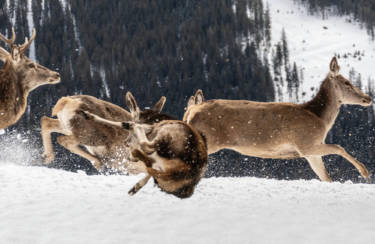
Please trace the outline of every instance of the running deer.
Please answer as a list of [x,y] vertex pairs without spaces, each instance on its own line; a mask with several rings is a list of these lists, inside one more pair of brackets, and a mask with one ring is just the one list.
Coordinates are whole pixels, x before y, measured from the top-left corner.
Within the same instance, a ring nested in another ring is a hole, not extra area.
[[[52,110],[52,116],[57,116],[57,120],[43,115],[41,122],[41,129],[44,151],[43,155],[46,165],[53,161],[54,155],[51,140],[51,132],[57,132],[65,135],[57,138],[58,143],[73,153],[78,155],[90,161],[99,172],[103,170],[104,166],[115,171],[125,172],[132,171],[132,168],[127,167],[127,156],[128,152],[127,147],[122,143],[129,135],[128,131],[93,121],[87,121],[81,111],[87,111],[109,120],[118,121],[127,121],[131,120],[131,114],[123,108],[108,102],[86,95],[77,95],[60,98]],[[171,119],[171,117],[160,113],[167,98],[163,97],[154,105],[153,109],[147,109],[143,111],[138,111],[140,115],[140,120],[146,123],[154,123],[164,119]],[[131,103],[135,99],[129,91],[126,95],[126,104]],[[81,146],[85,147],[85,151]]]
[[330,71],[323,82],[317,95],[310,101],[303,104],[299,104],[272,102],[258,102],[242,100],[211,100],[205,101],[201,90],[197,91],[189,100],[183,120],[198,129],[206,136],[208,145],[208,153],[212,154],[221,149],[231,149],[245,155],[266,158],[292,159],[302,157],[308,160],[311,167],[321,180],[331,182],[322,159],[324,155],[336,154],[343,157],[353,164],[364,178],[368,179],[369,174],[365,166],[350,155],[338,144],[325,144],[325,139],[335,120],[342,104],[354,104],[368,107],[371,103],[371,97],[363,93],[339,73],[339,67],[335,56],[330,63]]
[[9,40],[0,33],[0,39],[7,44],[10,50],[10,53],[1,47],[0,48],[0,60],[4,63],[3,67],[0,71],[0,129],[4,129],[16,123],[24,113],[27,106],[27,98],[30,92],[39,86],[47,84],[55,84],[60,82],[60,77],[59,73],[50,70],[32,61],[25,55],[25,51],[29,48],[36,35],[35,28],[29,41],[26,37],[23,45],[14,45],[15,37],[14,27],[12,30],[12,36]]
[[93,121],[124,130],[130,133],[128,140],[122,142],[131,148],[130,160],[143,164],[137,167],[147,175],[137,183],[128,193],[132,196],[143,187],[152,176],[161,190],[167,193],[172,194],[180,198],[188,198],[193,194],[195,187],[202,177],[206,169],[207,163],[207,146],[204,137],[193,127],[181,121],[173,120],[164,120],[158,123],[150,124],[141,123],[140,118],[139,108],[134,100],[129,106],[132,116],[132,121],[120,122],[116,122],[102,118],[87,111],[83,111],[87,120]]

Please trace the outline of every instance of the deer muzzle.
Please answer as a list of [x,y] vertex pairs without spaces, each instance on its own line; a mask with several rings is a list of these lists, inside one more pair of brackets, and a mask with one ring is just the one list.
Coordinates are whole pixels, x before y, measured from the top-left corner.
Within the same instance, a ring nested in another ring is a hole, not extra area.
[[365,96],[362,100],[363,106],[370,106],[372,103],[372,98],[369,96]]

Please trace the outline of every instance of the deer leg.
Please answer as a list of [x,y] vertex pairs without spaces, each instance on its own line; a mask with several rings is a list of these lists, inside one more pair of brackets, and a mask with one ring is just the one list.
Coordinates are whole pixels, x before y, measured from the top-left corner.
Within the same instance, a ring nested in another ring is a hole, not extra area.
[[[162,179],[168,181],[175,181],[176,179],[177,174],[182,175],[182,174],[186,175],[189,171],[189,168],[183,168],[178,170],[174,170],[162,171],[152,168],[152,164],[150,165],[146,165],[151,162],[146,162],[149,160],[153,162],[155,161],[152,159],[147,159],[149,156],[142,153],[146,159],[144,162],[142,159],[141,161],[145,163],[146,167],[146,170],[147,174],[157,179]],[[136,149],[136,150],[140,151],[137,149]]]
[[156,161],[150,157],[143,152],[138,149],[134,149],[133,151],[132,149],[132,156],[136,159],[142,161],[146,166],[147,167],[152,167],[152,164]]
[[79,143],[77,141],[74,136],[61,136],[57,138],[58,143],[62,146],[66,148],[73,153],[74,153],[90,161],[96,169],[100,172],[103,170],[103,165],[101,161],[96,157],[85,151],[79,147]]
[[151,175],[146,175],[146,176],[134,185],[128,192],[129,195],[133,195],[137,193],[148,181],[151,177]]
[[125,168],[128,173],[131,174],[135,175],[141,173],[147,172],[146,167],[145,169],[145,164],[141,161],[130,161],[125,163]]
[[43,145],[44,151],[42,155],[43,158],[45,163],[48,164],[53,161],[54,157],[53,149],[52,144],[51,137],[51,133],[54,132],[60,133],[64,134],[64,130],[61,126],[60,121],[57,119],[50,118],[46,116],[43,116],[41,120],[41,130]]
[[142,150],[143,151],[148,154],[148,155],[153,153],[154,151],[155,153],[155,150],[152,144],[147,142],[142,142],[144,143],[140,143],[140,146]]
[[155,150],[152,142],[149,141],[145,134],[145,129],[143,125],[137,125],[136,127],[135,125],[134,132],[135,134],[138,139],[138,141],[140,145],[142,151],[148,154],[152,154]]
[[[153,162],[154,164],[154,159],[151,158],[138,149],[134,149],[133,151],[132,149],[132,155],[135,159],[140,161],[143,162],[146,167],[146,171],[147,173],[149,167],[152,167]],[[136,185],[131,188],[128,193],[129,195],[133,195],[137,193],[148,181],[151,177],[151,175],[149,174],[142,179],[138,182],[137,181]]]
[[320,179],[322,181],[328,182],[332,182],[332,180],[329,175],[322,160],[321,156],[308,156],[310,157],[306,157],[307,161],[309,162],[310,166],[315,173]]
[[368,170],[366,168],[362,163],[358,161],[348,153],[347,153],[345,149],[339,145],[335,144],[320,144],[322,145],[318,145],[307,148],[301,151],[304,157],[309,156],[321,156],[335,154],[339,155],[343,157],[351,163],[360,173],[364,178],[368,180],[369,174]]

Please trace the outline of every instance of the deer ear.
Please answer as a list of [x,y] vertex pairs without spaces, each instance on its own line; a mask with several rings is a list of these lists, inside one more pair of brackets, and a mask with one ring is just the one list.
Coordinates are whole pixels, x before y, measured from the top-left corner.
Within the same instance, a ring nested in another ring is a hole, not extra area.
[[135,99],[131,93],[132,92],[127,92],[126,95],[126,99],[125,97],[126,103],[126,104],[132,114],[137,113],[139,110],[139,108]]
[[195,104],[195,96],[191,96],[188,101],[187,106],[187,107],[191,107],[190,106]]
[[204,102],[204,98],[203,93],[201,89],[199,89],[198,91],[197,89],[197,93],[196,91],[194,98],[195,96],[195,104],[196,104],[198,105],[203,103]]
[[158,102],[153,106],[152,110],[158,113],[160,113],[162,110],[164,106],[166,101],[166,97],[164,96],[162,96]]
[[330,71],[334,73],[333,74],[337,75],[339,73],[340,67],[338,64],[336,57],[333,57],[330,63]]

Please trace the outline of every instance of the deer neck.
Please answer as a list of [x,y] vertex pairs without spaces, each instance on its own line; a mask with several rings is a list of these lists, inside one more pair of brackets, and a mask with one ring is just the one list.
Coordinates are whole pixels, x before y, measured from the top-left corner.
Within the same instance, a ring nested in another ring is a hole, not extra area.
[[23,112],[26,106],[28,91],[25,90],[19,77],[15,72],[10,65],[5,64],[3,69],[0,72],[0,109],[4,112],[3,110],[11,111],[17,114]]
[[334,123],[337,116],[339,112],[341,104],[339,100],[336,95],[335,89],[327,77],[323,82],[317,95],[310,101],[304,104],[304,108],[310,111],[316,115],[324,121],[330,129]]

